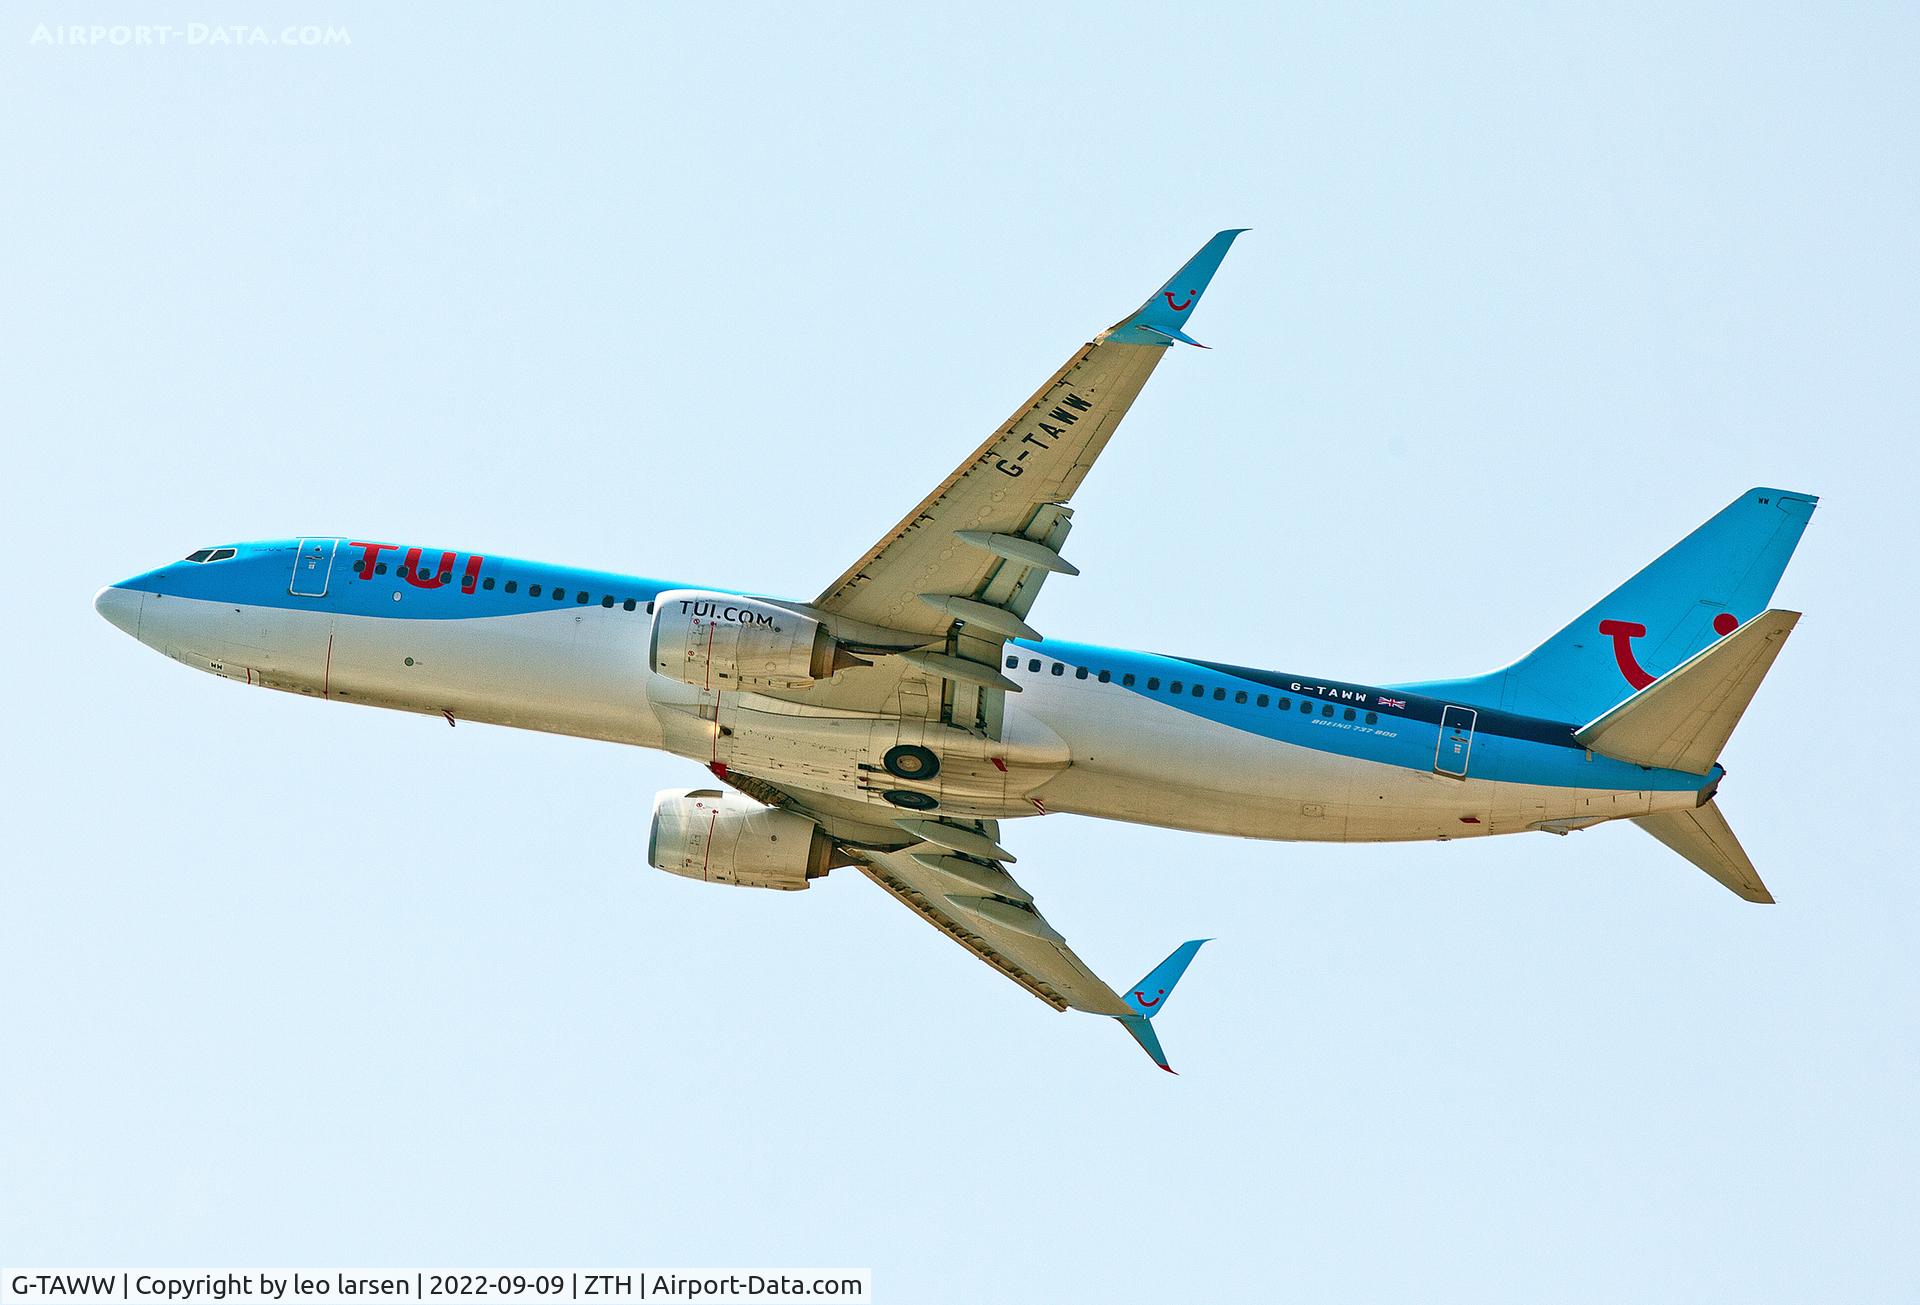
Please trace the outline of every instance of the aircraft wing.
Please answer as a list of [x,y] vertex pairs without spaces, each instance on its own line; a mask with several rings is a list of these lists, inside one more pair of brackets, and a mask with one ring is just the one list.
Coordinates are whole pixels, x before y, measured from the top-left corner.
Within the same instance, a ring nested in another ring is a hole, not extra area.
[[1031,896],[998,862],[974,860],[927,842],[895,852],[857,852],[863,873],[911,909],[1033,995],[1060,1011],[1072,1008],[1118,1017],[1134,1011],[1084,964],[1036,907]]
[[946,636],[958,622],[991,641],[985,663],[993,665],[1003,636],[1033,637],[1023,618],[1048,572],[1076,573],[1058,555],[1069,515],[1061,506],[1079,485],[1171,343],[1197,344],[1182,329],[1239,230],[1220,231],[1139,309],[1082,348],[944,481],[815,600],[814,607],[870,625],[933,637]]
[[[1094,974],[1036,907],[1032,897],[992,854],[994,827],[989,821],[978,845],[964,852],[929,841],[895,851],[851,850],[864,873],[909,908],[999,972],[1057,1010],[1077,1009],[1117,1019],[1161,1068],[1171,1071],[1150,1022],[1204,940],[1185,943],[1122,997]],[[955,828],[926,821],[929,831],[955,842]]]

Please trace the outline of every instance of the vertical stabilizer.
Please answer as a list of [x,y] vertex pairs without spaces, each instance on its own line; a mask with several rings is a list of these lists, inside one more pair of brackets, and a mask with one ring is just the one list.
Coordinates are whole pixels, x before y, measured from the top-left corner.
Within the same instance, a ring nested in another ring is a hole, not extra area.
[[[1405,685],[1408,689],[1456,702],[1571,722],[1591,721],[1764,611],[1818,501],[1813,495],[1758,487],[1749,490],[1536,649],[1502,670],[1472,678]],[[1606,504],[1596,503],[1575,511],[1583,546],[1606,527]]]

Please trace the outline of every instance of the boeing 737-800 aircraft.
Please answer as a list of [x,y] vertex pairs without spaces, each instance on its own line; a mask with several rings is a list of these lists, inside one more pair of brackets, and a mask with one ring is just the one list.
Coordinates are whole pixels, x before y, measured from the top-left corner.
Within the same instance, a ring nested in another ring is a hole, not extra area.
[[1028,618],[1047,577],[1078,574],[1062,554],[1075,492],[1170,345],[1188,343],[1187,322],[1238,231],[1219,233],[1139,309],[1081,349],[895,528],[808,602],[400,543],[323,536],[210,547],[99,592],[95,606],[116,627],[187,665],[236,681],[321,698],[661,748],[703,764],[724,787],[662,792],[654,801],[649,863],[706,882],[792,890],[848,865],[1043,1002],[1114,1017],[1166,1068],[1152,1022],[1200,943],[1190,941],[1123,994],[1093,975],[1011,872],[1001,822],[1058,812],[1260,839],[1336,841],[1438,840],[1633,821],[1749,902],[1772,901],[1716,805],[1720,751],[1798,617],[1766,606],[1817,502],[1807,493],[1752,489],[1525,657],[1480,678],[1384,686],[1044,639]]

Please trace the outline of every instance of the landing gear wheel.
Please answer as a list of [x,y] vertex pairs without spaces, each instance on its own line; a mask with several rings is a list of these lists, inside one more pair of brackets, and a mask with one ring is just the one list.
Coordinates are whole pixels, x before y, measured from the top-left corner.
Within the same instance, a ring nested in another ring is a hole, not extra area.
[[916,745],[898,745],[884,753],[883,764],[886,770],[897,777],[910,780],[930,780],[938,774],[940,767],[939,759],[930,749]]
[[891,804],[904,809],[925,811],[937,808],[939,801],[930,795],[910,790],[889,790],[882,794],[883,798]]

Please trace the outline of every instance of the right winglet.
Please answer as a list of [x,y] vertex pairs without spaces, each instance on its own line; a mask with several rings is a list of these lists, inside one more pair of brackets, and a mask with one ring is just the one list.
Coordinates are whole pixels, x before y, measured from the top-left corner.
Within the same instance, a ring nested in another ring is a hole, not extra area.
[[1199,949],[1209,938],[1185,942],[1137,983],[1122,999],[1136,1014],[1115,1017],[1161,1069],[1173,1073],[1150,1022],[1160,1010]]
[[1203,348],[1207,347],[1185,334],[1182,329],[1236,237],[1246,229],[1231,229],[1217,233],[1137,311],[1102,335],[1101,340],[1129,344],[1165,347],[1177,341]]

